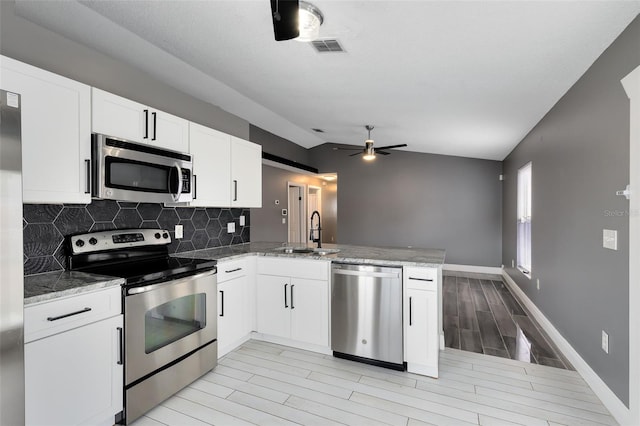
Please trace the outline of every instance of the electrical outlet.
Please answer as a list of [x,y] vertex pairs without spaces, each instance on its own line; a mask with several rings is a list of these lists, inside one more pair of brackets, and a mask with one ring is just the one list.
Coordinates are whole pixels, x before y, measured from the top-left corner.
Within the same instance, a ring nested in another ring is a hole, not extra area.
[[245,226],[245,216],[243,215],[242,214],[239,218],[239,226]]
[[602,348],[603,351],[608,354],[609,352],[609,337],[607,333],[603,330],[602,331],[602,340],[601,344]]
[[235,231],[235,222],[231,222],[227,224],[227,232],[230,233],[234,233]]
[[175,238],[178,239],[182,239],[183,237],[183,225],[175,225]]
[[282,224],[286,224],[286,219],[284,216],[282,219]]
[[540,290],[540,280],[538,279],[536,279],[537,290]]

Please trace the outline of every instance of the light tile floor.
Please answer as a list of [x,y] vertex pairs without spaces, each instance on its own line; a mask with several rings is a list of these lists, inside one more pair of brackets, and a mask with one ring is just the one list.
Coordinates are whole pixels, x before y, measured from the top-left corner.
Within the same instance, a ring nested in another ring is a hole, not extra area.
[[390,370],[269,343],[251,340],[221,359],[216,368],[136,421],[134,426],[157,425],[235,425],[239,424],[278,425],[330,425],[334,424],[415,426],[420,425],[534,425],[617,424],[577,372],[447,348],[440,353],[440,379],[434,379],[409,373]]

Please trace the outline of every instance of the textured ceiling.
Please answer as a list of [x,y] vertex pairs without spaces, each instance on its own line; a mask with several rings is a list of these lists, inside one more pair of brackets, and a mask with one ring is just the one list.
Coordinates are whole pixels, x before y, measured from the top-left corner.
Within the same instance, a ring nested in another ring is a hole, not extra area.
[[[274,42],[268,1],[98,1],[82,2],[46,2],[18,1],[17,10],[22,16],[140,68],[171,85],[233,113],[266,130],[309,148],[327,141],[359,146],[366,137],[365,123],[377,126],[371,135],[378,145],[408,143],[408,151],[502,160],[640,12],[640,1],[372,1],[318,0],[313,2],[326,16],[319,36],[339,39],[346,53],[318,54],[309,44],[294,41]],[[311,128],[324,129],[324,134],[315,134]]]

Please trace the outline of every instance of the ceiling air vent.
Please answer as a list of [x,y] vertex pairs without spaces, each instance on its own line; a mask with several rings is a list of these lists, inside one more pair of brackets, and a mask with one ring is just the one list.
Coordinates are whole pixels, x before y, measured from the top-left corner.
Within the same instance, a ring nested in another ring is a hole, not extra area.
[[336,52],[344,52],[344,50],[340,44],[337,39],[325,39],[321,40],[315,40],[311,42],[314,47],[319,53]]

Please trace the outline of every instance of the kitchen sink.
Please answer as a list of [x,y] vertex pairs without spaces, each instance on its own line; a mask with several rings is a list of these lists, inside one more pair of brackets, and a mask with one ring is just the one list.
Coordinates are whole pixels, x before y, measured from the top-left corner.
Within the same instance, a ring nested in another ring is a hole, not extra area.
[[305,254],[326,255],[338,253],[340,251],[339,249],[323,248],[301,247],[297,247],[286,246],[282,247],[274,248],[274,251],[282,252],[290,254]]

